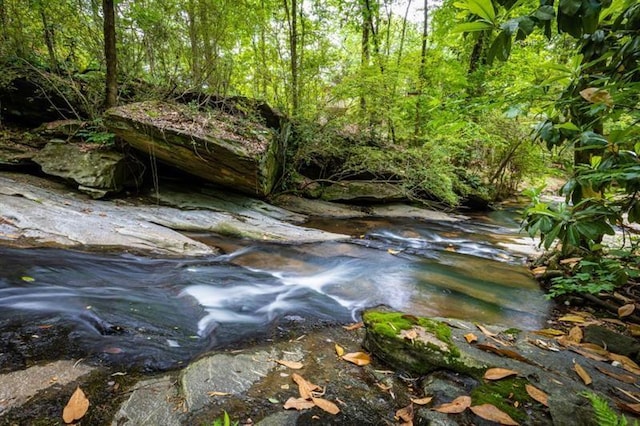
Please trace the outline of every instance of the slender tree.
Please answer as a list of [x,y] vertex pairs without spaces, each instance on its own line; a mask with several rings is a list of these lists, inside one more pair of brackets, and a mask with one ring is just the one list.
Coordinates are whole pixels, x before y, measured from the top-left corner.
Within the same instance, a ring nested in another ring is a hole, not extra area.
[[117,105],[117,65],[116,42],[115,19],[115,13],[114,0],[103,0],[102,4],[104,17],[103,20],[104,48],[106,64],[106,90],[105,107],[109,108]]

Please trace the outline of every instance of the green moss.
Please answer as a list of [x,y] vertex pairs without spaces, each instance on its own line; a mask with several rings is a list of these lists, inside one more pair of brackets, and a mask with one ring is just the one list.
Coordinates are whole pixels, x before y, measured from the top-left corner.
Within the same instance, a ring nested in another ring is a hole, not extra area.
[[[491,404],[506,413],[518,422],[523,422],[528,419],[528,415],[524,409],[525,403],[530,403],[534,401],[527,393],[525,387],[528,381],[522,378],[517,377],[515,378],[510,378],[494,381],[489,381],[473,389],[471,395],[473,405]],[[517,402],[519,403],[517,409],[513,404]]]
[[379,334],[389,337],[394,337],[399,334],[402,330],[408,330],[415,326],[420,326],[433,334],[440,340],[449,344],[453,344],[451,337],[451,331],[448,325],[428,318],[418,317],[400,312],[390,312],[368,311],[363,314],[363,319],[367,326],[372,327],[373,331]]
[[515,336],[514,337],[519,335],[522,331],[522,330],[515,328],[510,328],[503,331],[503,335],[504,334]]
[[256,232],[244,231],[228,223],[223,222],[212,229],[212,231],[221,235],[229,237],[243,239],[243,238],[257,240],[262,240],[262,235]]

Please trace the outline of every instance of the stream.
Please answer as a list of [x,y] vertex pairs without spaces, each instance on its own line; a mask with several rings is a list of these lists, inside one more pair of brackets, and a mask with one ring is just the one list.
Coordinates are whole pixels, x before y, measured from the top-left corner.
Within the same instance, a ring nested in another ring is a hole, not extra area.
[[456,222],[437,222],[413,219],[312,219],[307,226],[354,235],[351,241],[294,245],[248,242],[201,234],[189,236],[222,249],[224,255],[185,259],[144,257],[127,254],[107,254],[58,249],[28,249],[0,248],[0,352],[5,353],[30,345],[57,329],[57,333],[42,350],[41,358],[84,357],[115,366],[135,367],[144,370],[162,370],[182,365],[206,350],[239,347],[257,341],[280,337],[295,338],[314,326],[355,322],[364,307],[382,304],[417,315],[439,316],[532,329],[542,327],[549,305],[524,264],[533,242],[520,240],[514,212],[501,211]]

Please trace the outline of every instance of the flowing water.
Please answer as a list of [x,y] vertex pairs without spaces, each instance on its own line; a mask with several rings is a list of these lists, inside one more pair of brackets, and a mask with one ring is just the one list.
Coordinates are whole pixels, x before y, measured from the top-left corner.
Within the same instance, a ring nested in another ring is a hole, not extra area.
[[348,323],[358,319],[358,313],[365,307],[382,304],[418,315],[443,316],[530,329],[541,326],[548,307],[537,285],[523,265],[525,258],[516,235],[517,225],[506,212],[459,222],[434,222],[406,219],[330,220],[316,219],[308,225],[355,235],[351,241],[296,245],[258,244],[206,235],[193,235],[197,239],[222,248],[226,254],[215,257],[188,259],[161,259],[129,255],[99,254],[57,249],[22,249],[0,248],[0,330],[13,329],[61,327],[68,331],[67,343],[78,353],[114,364],[133,365],[148,369],[168,368],[187,361],[205,350],[243,344],[253,339],[262,339],[323,323]]

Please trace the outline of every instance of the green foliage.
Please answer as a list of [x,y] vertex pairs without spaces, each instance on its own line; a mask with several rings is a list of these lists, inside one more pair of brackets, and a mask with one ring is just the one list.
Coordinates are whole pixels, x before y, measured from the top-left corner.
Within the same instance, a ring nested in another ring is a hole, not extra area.
[[211,426],[236,426],[240,424],[237,421],[233,422],[231,421],[230,417],[226,411],[224,411],[223,415],[221,418],[215,419]]
[[548,293],[548,297],[553,298],[563,295],[574,293],[582,293],[597,294],[603,292],[609,292],[626,283],[629,277],[629,270],[618,258],[598,257],[590,260],[584,259],[580,260],[571,273],[571,275],[566,277],[556,277],[551,280],[551,286]]
[[[628,420],[623,416],[615,412],[609,405],[607,401],[598,395],[592,392],[583,392],[579,394],[586,398],[591,402],[594,412],[594,422],[600,426],[625,426],[629,425]],[[633,425],[638,426],[638,421],[634,419]]]
[[115,134],[108,132],[102,123],[102,119],[96,119],[80,130],[78,132],[76,136],[80,137],[84,142],[89,143],[96,144],[104,146],[113,146],[115,143]]

